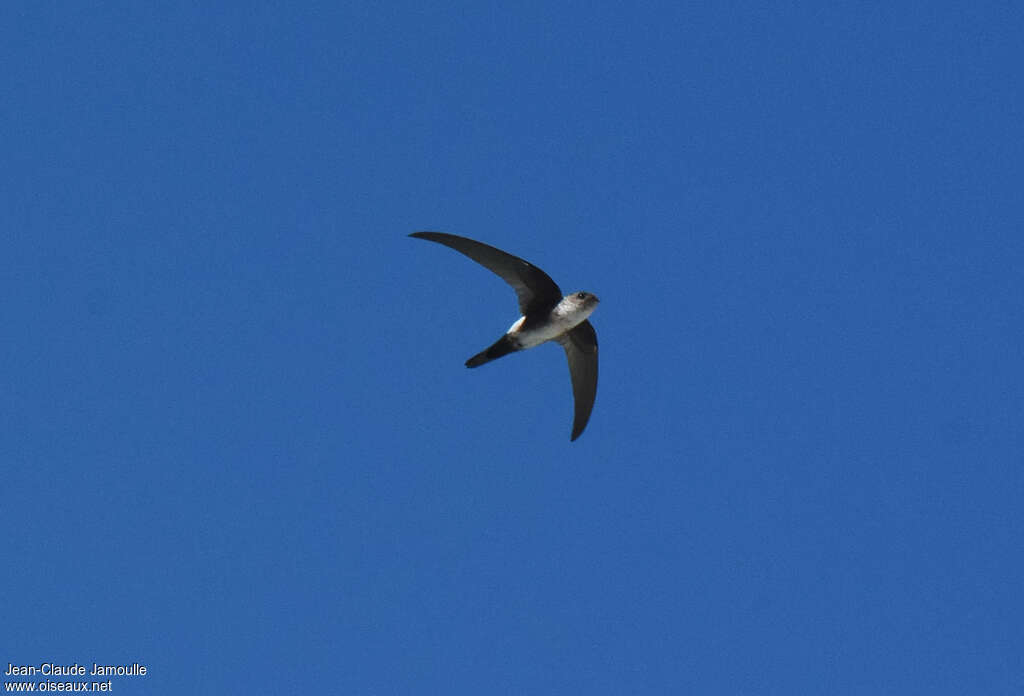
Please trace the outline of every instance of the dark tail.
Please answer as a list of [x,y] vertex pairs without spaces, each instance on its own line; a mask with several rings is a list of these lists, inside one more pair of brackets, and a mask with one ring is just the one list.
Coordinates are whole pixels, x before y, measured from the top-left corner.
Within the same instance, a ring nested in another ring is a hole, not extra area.
[[501,357],[517,350],[509,339],[507,335],[505,335],[491,346],[485,350],[472,357],[466,361],[465,365],[470,368],[474,368]]

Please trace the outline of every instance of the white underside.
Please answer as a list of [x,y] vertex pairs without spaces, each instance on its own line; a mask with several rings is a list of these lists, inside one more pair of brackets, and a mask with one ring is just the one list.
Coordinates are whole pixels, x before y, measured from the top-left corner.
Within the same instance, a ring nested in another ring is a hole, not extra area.
[[524,332],[522,328],[525,321],[525,316],[519,318],[506,333],[515,340],[522,349],[530,348],[555,339],[584,321],[594,309],[584,310],[566,311],[561,303],[551,313],[551,321],[544,325]]
[[524,349],[534,347],[551,340],[568,330],[572,326],[563,326],[553,322],[545,326],[525,331],[521,329],[526,317],[522,317],[510,327],[507,333],[514,338],[517,344]]

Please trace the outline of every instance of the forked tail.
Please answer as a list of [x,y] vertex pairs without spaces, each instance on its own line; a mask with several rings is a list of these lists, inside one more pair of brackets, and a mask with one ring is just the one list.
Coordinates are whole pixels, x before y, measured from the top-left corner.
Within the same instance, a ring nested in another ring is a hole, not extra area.
[[513,345],[511,340],[505,335],[491,346],[466,361],[465,365],[470,368],[474,368],[501,357],[517,350]]

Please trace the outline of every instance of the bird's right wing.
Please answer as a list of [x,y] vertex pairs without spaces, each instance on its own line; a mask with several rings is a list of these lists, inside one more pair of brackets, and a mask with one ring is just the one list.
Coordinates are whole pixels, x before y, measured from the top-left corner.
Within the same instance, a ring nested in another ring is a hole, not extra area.
[[598,373],[598,348],[596,332],[588,319],[561,336],[558,340],[564,349],[567,357],[571,377],[574,399],[574,420],[571,438],[572,442],[578,438],[586,426],[592,411],[596,396]]
[[492,271],[512,286],[517,295],[521,312],[526,315],[549,310],[561,301],[562,293],[557,284],[542,270],[522,259],[490,246],[474,240],[450,234],[437,232],[414,232],[410,236],[440,243],[462,253]]

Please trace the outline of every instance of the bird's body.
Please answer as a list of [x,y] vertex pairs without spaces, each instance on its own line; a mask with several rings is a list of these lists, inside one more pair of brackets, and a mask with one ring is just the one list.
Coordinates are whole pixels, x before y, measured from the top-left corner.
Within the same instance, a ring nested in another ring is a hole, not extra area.
[[564,298],[551,311],[547,316],[541,316],[533,322],[528,322],[525,315],[515,322],[506,333],[515,336],[520,350],[537,346],[548,341],[555,340],[560,336],[586,320],[596,307],[596,302],[589,304],[575,294]]
[[477,367],[510,353],[531,348],[549,341],[556,341],[564,347],[569,364],[575,403],[575,416],[571,439],[575,440],[581,434],[589,419],[596,394],[597,376],[597,346],[596,333],[588,320],[599,301],[594,295],[580,291],[563,297],[560,288],[543,271],[522,259],[471,239],[439,232],[416,232],[410,236],[440,243],[461,252],[500,276],[515,289],[523,314],[497,342],[466,361],[466,367]]

